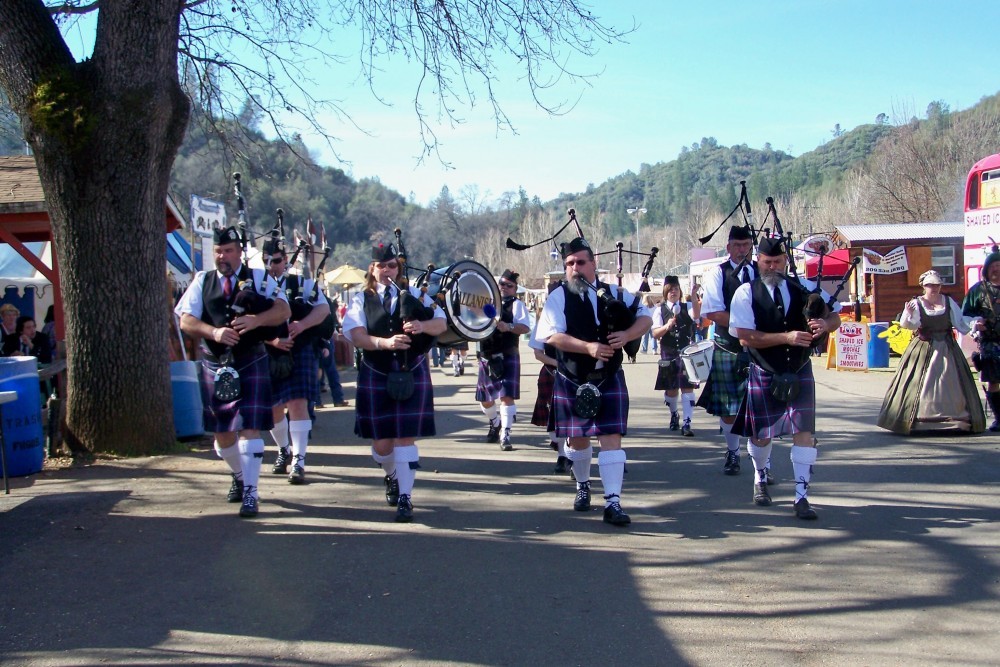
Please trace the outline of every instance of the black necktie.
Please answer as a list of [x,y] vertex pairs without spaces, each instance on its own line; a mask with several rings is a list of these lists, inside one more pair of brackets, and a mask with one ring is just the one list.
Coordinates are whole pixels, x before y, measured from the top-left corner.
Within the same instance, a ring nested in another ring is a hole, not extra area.
[[742,285],[750,282],[750,277],[748,267],[744,266],[743,268],[741,281]]
[[776,286],[774,293],[774,301],[780,318],[784,319],[784,306],[782,294],[780,288],[780,286]]
[[384,291],[383,300],[383,306],[386,312],[391,314],[391,306],[392,294],[391,290],[388,286]]

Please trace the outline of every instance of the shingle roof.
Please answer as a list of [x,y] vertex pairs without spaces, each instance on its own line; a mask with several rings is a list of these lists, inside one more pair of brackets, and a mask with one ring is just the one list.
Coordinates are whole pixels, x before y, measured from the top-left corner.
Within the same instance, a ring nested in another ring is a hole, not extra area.
[[930,222],[928,223],[904,223],[861,225],[849,225],[837,226],[837,232],[845,240],[852,242],[896,240],[901,239],[929,239],[960,238],[964,237],[965,231],[964,222]]
[[11,213],[46,211],[45,200],[40,182],[34,157],[29,155],[0,156],[0,212]]

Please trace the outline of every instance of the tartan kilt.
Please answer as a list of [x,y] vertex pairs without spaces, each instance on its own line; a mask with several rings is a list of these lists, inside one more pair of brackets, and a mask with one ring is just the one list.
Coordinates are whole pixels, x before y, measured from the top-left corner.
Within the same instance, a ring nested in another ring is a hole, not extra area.
[[800,388],[798,396],[792,402],[784,403],[774,398],[771,393],[772,374],[768,373],[754,363],[751,363],[747,391],[732,429],[732,433],[760,439],[768,439],[800,432],[815,432],[815,385],[811,362],[807,362],[798,373]]
[[[386,388],[386,374],[376,370],[363,361],[358,376],[355,401],[356,411],[355,434],[363,438],[375,440],[391,438],[425,437],[436,435],[431,377],[426,355],[420,355],[419,360],[412,369],[414,376],[414,392],[408,401],[399,402],[389,398]],[[393,368],[398,370],[398,362],[393,361]]]
[[489,376],[487,370],[487,361],[484,357],[479,360],[479,365],[476,394],[476,400],[480,402],[493,402],[504,396],[515,400],[520,398],[520,353],[509,354],[504,352],[503,357],[504,370],[502,379],[492,380]]
[[589,437],[610,434],[626,435],[629,406],[629,398],[623,371],[619,369],[615,375],[603,381],[598,387],[601,392],[601,409],[594,419],[584,419],[573,413],[573,405],[579,384],[557,372],[554,382],[552,407],[555,417],[556,434],[558,438],[575,437]]
[[697,385],[690,382],[680,356],[680,350],[665,348],[661,343],[661,362],[668,361],[672,364],[668,367],[659,366],[655,383],[654,390],[694,389]]
[[235,432],[245,429],[258,430],[269,430],[273,428],[272,405],[272,393],[268,356],[261,345],[251,354],[235,358],[232,366],[239,374],[241,389],[241,397],[225,404],[214,397],[214,377],[221,364],[204,357],[201,363],[201,377],[200,386],[203,405],[203,420],[205,430],[212,433]]
[[537,395],[535,404],[531,419],[531,424],[537,426],[544,427],[551,431],[553,413],[551,409],[551,404],[553,395],[554,377],[556,372],[555,368],[543,364],[539,373],[537,387]]
[[280,380],[272,380],[272,399],[275,406],[283,404],[294,399],[305,399],[310,402],[316,403],[319,399],[318,382],[318,364],[312,343],[307,344],[298,349],[292,349],[293,367],[292,374],[287,378]]
[[745,349],[736,355],[722,349],[717,344],[713,352],[713,365],[707,382],[696,404],[706,409],[709,414],[721,417],[733,416],[737,414],[746,391],[747,381],[741,370],[746,369],[749,364],[749,354]]

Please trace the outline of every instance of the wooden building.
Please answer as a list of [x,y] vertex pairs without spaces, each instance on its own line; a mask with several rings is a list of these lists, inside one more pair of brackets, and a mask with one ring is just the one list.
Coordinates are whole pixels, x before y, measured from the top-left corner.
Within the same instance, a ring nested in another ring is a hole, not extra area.
[[866,274],[862,272],[862,262],[850,284],[851,301],[859,292],[863,305],[862,312],[875,322],[889,322],[895,320],[908,300],[923,293],[917,279],[924,272],[932,268],[942,276],[942,293],[951,297],[961,304],[966,290],[963,254],[964,238],[964,222],[936,222],[932,223],[911,223],[838,226],[833,238],[835,247],[848,248],[851,259],[862,256],[864,250],[872,250],[883,256],[901,246],[905,249],[907,270],[888,274]]

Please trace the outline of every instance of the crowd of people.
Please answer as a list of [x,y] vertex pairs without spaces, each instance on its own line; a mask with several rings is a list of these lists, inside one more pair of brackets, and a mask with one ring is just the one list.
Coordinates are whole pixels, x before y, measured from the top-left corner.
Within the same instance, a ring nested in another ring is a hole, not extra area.
[[[560,246],[565,276],[552,286],[533,325],[526,304],[517,297],[520,275],[509,267],[501,273],[495,327],[477,346],[476,401],[485,418],[485,440],[509,452],[521,390],[520,340],[524,337],[541,365],[530,423],[543,428],[557,457],[554,470],[575,480],[574,511],[589,512],[593,502],[594,439],[601,446],[596,458],[605,523],[620,527],[632,523],[623,505],[630,392],[623,369],[624,349],[645,339],[659,357],[654,391],[663,391],[666,429],[692,438],[695,405],[716,417],[724,440],[722,474],[740,475],[743,441],[752,471],[752,504],[772,505],[771,455],[775,438],[787,441],[794,479],[793,516],[806,521],[818,519],[808,497],[817,460],[815,383],[812,368],[813,353],[840,325],[839,304],[813,282],[788,274],[790,253],[785,237],[753,237],[748,226],[734,226],[729,232],[726,258],[705,276],[703,285],[685,296],[677,276],[666,276],[657,300],[600,281],[593,249],[582,235]],[[267,430],[277,447],[272,473],[286,475],[291,484],[305,483],[306,457],[322,362],[333,357],[327,326],[337,311],[313,282],[288,273],[285,249],[275,241],[263,247],[268,270],[251,269],[243,263],[239,234],[232,228],[215,233],[215,271],[200,272],[175,307],[184,333],[201,340],[206,431],[214,432],[216,452],[231,469],[230,501],[240,503],[240,517],[259,514],[259,481]],[[440,301],[408,283],[397,248],[390,244],[374,247],[364,287],[340,311],[343,337],[361,352],[354,409],[354,433],[371,442],[371,457],[381,469],[385,498],[400,523],[414,519],[413,492],[420,460],[418,440],[437,435],[431,367],[447,363],[435,340],[450,326]],[[887,394],[878,425],[900,433],[946,425],[976,432],[985,430],[985,415],[971,373],[952,331],[978,332],[981,350],[977,360],[995,416],[1000,409],[1000,253],[987,259],[983,282],[971,289],[962,307],[940,293],[941,276],[930,270],[919,279],[925,294],[906,305],[900,325],[917,331]],[[708,378],[689,377],[681,352],[702,337],[706,321],[715,325]],[[454,374],[463,375],[466,350],[450,349]],[[348,405],[339,393],[334,404]]]

